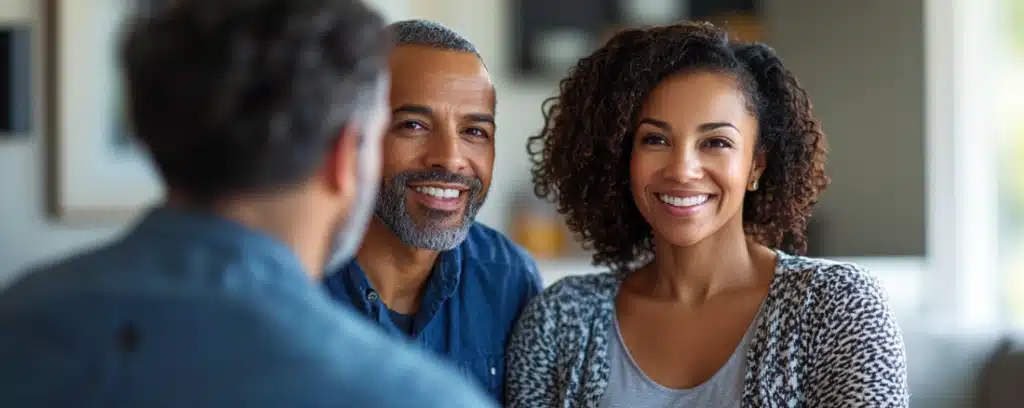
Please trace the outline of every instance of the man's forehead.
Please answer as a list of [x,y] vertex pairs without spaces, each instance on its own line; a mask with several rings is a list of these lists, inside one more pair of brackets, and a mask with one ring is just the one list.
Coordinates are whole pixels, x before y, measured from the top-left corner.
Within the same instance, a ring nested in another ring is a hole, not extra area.
[[454,104],[486,106],[493,111],[495,96],[494,87],[484,65],[474,53],[444,50],[422,46],[400,46],[395,48],[390,62],[391,84],[391,104],[399,104],[411,102],[421,103],[440,102],[447,104]]
[[438,72],[454,76],[484,78],[489,82],[490,78],[485,66],[475,53],[440,49],[427,46],[411,45],[402,45],[394,48],[390,57],[389,66],[392,77],[415,77],[425,74]]

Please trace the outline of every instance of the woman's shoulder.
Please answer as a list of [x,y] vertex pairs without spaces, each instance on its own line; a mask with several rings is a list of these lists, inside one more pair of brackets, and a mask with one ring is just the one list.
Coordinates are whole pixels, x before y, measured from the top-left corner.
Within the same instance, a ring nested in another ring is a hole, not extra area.
[[856,303],[863,307],[875,307],[888,310],[888,296],[878,279],[866,268],[858,264],[825,259],[791,255],[779,252],[779,256],[776,279],[780,280],[773,290],[777,297],[803,301],[812,300],[815,308],[838,309],[832,310],[827,314],[832,316],[844,310],[849,311],[857,309],[845,307],[850,303]]
[[532,300],[523,312],[522,319],[545,320],[580,320],[589,319],[597,312],[604,309],[613,302],[620,280],[616,274],[609,272],[569,276],[561,279],[550,286]]
[[572,298],[579,300],[595,300],[599,301],[605,298],[614,296],[621,281],[616,273],[609,272],[587,274],[568,276],[559,280],[546,289],[542,295],[553,300]]
[[808,289],[821,290],[840,290],[844,292],[871,291],[880,287],[877,279],[867,268],[854,263],[837,261],[826,259],[792,255],[778,252],[778,258],[777,272],[780,278],[785,280],[802,282],[808,285]]

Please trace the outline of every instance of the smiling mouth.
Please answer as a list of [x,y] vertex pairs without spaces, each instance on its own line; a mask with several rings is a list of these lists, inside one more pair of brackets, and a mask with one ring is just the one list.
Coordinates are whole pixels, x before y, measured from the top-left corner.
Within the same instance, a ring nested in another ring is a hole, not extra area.
[[428,209],[437,210],[454,213],[462,208],[464,204],[463,196],[466,191],[455,186],[420,185],[409,186],[409,194],[412,199],[419,204]]
[[658,199],[664,203],[674,207],[683,208],[690,208],[698,206],[705,203],[710,200],[713,196],[707,194],[695,195],[683,197],[673,196],[665,194],[655,194]]
[[430,196],[441,200],[458,198],[461,194],[460,190],[452,188],[445,188],[429,186],[417,186],[412,188],[413,190],[422,194]]

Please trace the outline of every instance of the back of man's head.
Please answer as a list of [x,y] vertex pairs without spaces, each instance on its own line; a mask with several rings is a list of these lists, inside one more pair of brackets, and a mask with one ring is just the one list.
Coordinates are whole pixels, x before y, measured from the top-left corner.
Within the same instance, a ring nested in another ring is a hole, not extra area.
[[127,87],[128,111],[138,139],[146,146],[168,187],[196,200],[213,200],[239,193],[269,191],[300,183],[311,177],[322,164],[327,151],[334,146],[345,125],[373,100],[385,72],[391,40],[379,15],[357,0],[179,0],[163,12],[129,26],[120,52]]
[[447,51],[468,52],[475,54],[479,57],[479,53],[475,46],[467,39],[455,31],[440,23],[427,20],[415,19],[396,22],[389,25],[388,29],[396,46],[409,45],[415,45],[429,47]]

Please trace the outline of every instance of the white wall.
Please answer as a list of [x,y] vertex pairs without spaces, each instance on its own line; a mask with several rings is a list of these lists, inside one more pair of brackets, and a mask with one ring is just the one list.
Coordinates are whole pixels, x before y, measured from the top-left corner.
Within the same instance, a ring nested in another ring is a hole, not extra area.
[[[41,115],[43,111],[41,86],[42,76],[40,37],[41,31],[36,23],[33,79],[36,98],[33,110],[36,116],[31,133],[15,139],[0,139],[0,286],[15,276],[17,272],[28,266],[54,256],[66,255],[69,251],[88,246],[109,238],[122,229],[124,225],[86,226],[63,226],[48,219],[46,215],[46,176],[44,144],[45,131],[42,127]],[[35,0],[0,0],[0,21],[11,21],[40,23],[40,2]]]

